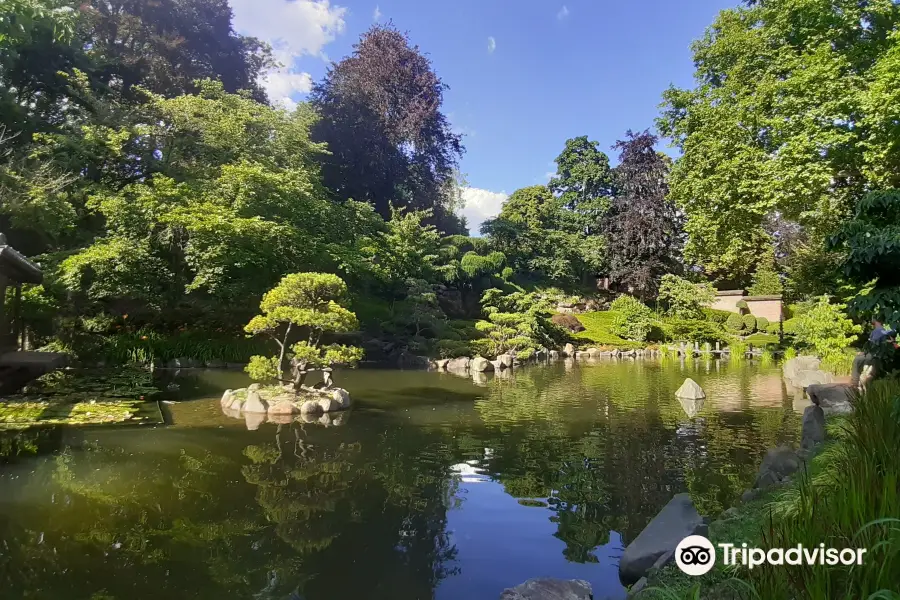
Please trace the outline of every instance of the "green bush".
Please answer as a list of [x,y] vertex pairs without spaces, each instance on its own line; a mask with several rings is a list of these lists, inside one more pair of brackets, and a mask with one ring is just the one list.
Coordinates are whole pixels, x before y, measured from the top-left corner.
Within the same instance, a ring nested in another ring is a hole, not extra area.
[[628,340],[637,341],[645,341],[652,327],[653,313],[651,309],[630,295],[621,295],[613,301],[610,308],[615,314],[612,324],[612,332]]
[[742,316],[743,325],[746,333],[753,333],[757,328],[757,320],[755,316],[750,314]]
[[757,317],[756,322],[756,328],[760,331],[766,331],[770,323],[766,317]]
[[703,317],[703,309],[713,303],[715,299],[715,290],[711,284],[707,282],[696,284],[675,275],[667,274],[662,277],[660,284],[657,300],[659,304],[665,307],[666,314],[686,319],[698,319]]
[[744,322],[740,314],[735,313],[731,313],[727,319],[725,323],[725,327],[730,331],[735,332],[740,332],[744,326]]
[[832,304],[827,296],[823,296],[816,299],[809,310],[796,319],[796,327],[795,342],[801,346],[811,349],[819,356],[824,358],[833,353],[841,353],[855,341],[862,330],[860,326],[853,323],[844,312],[846,306],[842,304]]
[[703,309],[703,313],[706,319],[712,322],[724,325],[730,315],[735,314],[728,311],[720,310],[707,307]]
[[469,342],[455,340],[443,339],[436,344],[436,353],[442,358],[455,358],[464,356],[468,356],[472,354],[472,348]]
[[663,323],[663,330],[670,341],[679,342],[696,342],[703,343],[728,342],[731,338],[721,326],[707,321],[695,319],[671,319]]
[[741,300],[736,303],[736,307],[739,309],[744,310],[749,309],[748,304],[745,300]]

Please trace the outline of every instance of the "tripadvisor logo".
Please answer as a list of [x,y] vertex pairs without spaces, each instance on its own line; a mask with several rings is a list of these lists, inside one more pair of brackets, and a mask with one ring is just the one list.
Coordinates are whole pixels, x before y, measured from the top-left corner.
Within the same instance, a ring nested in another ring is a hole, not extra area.
[[[722,551],[722,565],[741,565],[751,569],[766,564],[779,566],[786,565],[827,565],[832,566],[841,565],[850,566],[863,564],[863,556],[868,550],[847,548],[842,549],[828,548],[822,543],[817,547],[808,548],[800,544],[790,548],[773,548],[766,550],[759,548],[750,548],[745,542],[739,547],[734,544],[722,543],[717,545]],[[676,548],[674,557],[677,565],[684,573],[694,576],[706,574],[712,569],[716,561],[716,551],[712,543],[705,536],[693,535],[683,539]]]

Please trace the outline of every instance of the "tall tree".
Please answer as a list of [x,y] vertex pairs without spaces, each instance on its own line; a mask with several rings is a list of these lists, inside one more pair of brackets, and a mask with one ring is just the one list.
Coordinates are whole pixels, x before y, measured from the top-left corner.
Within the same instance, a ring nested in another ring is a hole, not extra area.
[[557,172],[550,182],[549,187],[562,201],[563,206],[574,215],[573,225],[587,235],[599,234],[602,217],[608,209],[614,192],[612,176],[608,156],[600,150],[598,142],[590,141],[586,135],[566,140],[565,150],[556,158]]
[[82,22],[80,39],[93,64],[92,78],[129,97],[137,85],[162,96],[171,97],[196,91],[195,81],[209,78],[221,80],[225,90],[232,93],[242,90],[249,90],[256,100],[265,101],[267,96],[258,81],[260,73],[274,64],[269,46],[255,38],[235,34],[232,25],[232,12],[227,0],[97,0],[82,7],[86,17]]
[[697,86],[691,90],[669,89],[664,96],[664,113],[658,124],[662,135],[672,138],[682,153],[671,174],[672,197],[688,215],[686,257],[705,266],[710,273],[744,279],[773,241],[764,224],[773,212],[804,227],[810,248],[821,249],[826,236],[849,214],[854,202],[870,184],[891,185],[896,181],[897,147],[895,134],[900,98],[896,92],[898,55],[896,30],[900,20],[900,6],[891,0],[842,0],[822,1],[764,0],[721,12],[704,37],[693,45]]
[[323,162],[323,182],[341,198],[370,202],[385,219],[391,216],[391,205],[434,211],[434,220],[444,231],[461,232],[462,226],[448,208],[451,198],[448,189],[463,149],[460,136],[452,132],[448,119],[441,111],[446,86],[433,70],[430,60],[399,31],[390,24],[374,26],[362,36],[351,55],[331,66],[324,80],[315,86],[310,100],[323,118],[313,130],[314,140],[327,142],[330,153]]
[[620,163],[615,170],[615,180],[618,192],[605,221],[608,248],[609,274],[613,283],[646,300],[655,297],[660,279],[664,274],[681,272],[680,258],[682,243],[682,217],[668,197],[668,183],[669,160],[653,148],[658,139],[647,131],[638,134],[628,131],[626,140],[617,142],[614,148],[620,150]]

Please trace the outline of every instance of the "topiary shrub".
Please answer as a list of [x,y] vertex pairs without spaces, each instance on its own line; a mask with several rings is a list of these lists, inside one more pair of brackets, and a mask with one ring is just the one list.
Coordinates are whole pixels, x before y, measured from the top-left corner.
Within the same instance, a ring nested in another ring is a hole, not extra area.
[[730,315],[734,314],[734,313],[727,311],[710,308],[706,307],[702,311],[706,319],[711,322],[724,325]]
[[756,320],[756,328],[760,331],[767,331],[770,324],[769,320],[765,317],[759,316]]
[[731,338],[721,326],[704,320],[686,319],[671,319],[665,323],[665,331],[670,341],[677,342],[698,342],[703,343],[728,342]]
[[755,316],[751,314],[747,314],[742,317],[745,333],[752,333],[756,330],[757,326],[757,320]]
[[741,300],[736,303],[736,308],[740,309],[741,310],[747,310],[749,307],[748,308],[748,304],[745,300]]
[[570,332],[577,333],[585,330],[586,329],[579,319],[572,315],[564,314],[554,314],[551,318],[551,322],[560,327],[565,329]]
[[610,305],[610,310],[615,313],[611,328],[614,333],[625,339],[633,341],[645,341],[652,327],[653,313],[651,309],[630,295],[621,295]]
[[735,332],[740,332],[744,326],[744,322],[740,314],[735,313],[731,313],[727,319],[725,323],[725,327],[729,330]]

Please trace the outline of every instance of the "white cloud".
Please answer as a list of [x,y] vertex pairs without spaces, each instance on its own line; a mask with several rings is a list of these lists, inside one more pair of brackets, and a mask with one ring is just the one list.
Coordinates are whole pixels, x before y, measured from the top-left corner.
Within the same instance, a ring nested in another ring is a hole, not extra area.
[[477,188],[467,187],[462,189],[462,197],[465,203],[461,212],[466,218],[471,235],[479,235],[481,224],[486,220],[499,214],[503,203],[507,200],[508,194],[501,192],[494,192]]
[[376,6],[376,7],[373,14],[373,21],[377,22],[381,20],[382,14],[382,13],[379,6]]
[[296,68],[296,61],[303,56],[317,56],[325,60],[324,47],[344,31],[347,8],[331,4],[330,0],[231,0],[235,30],[239,33],[256,37],[272,45],[275,58],[283,66],[261,78],[273,102],[288,106],[297,104],[292,99],[292,95],[308,93],[311,87],[311,77]]
[[495,38],[491,36],[491,37],[488,38],[488,53],[492,53],[495,51],[496,47],[496,42]]
[[295,93],[306,94],[312,89],[313,84],[311,75],[307,73],[288,72],[282,68],[265,75],[263,83],[270,99],[274,103],[279,103],[291,110],[295,109],[297,104],[292,98]]
[[568,8],[564,4],[557,14],[557,19],[559,20],[563,20],[569,16],[570,12]]

